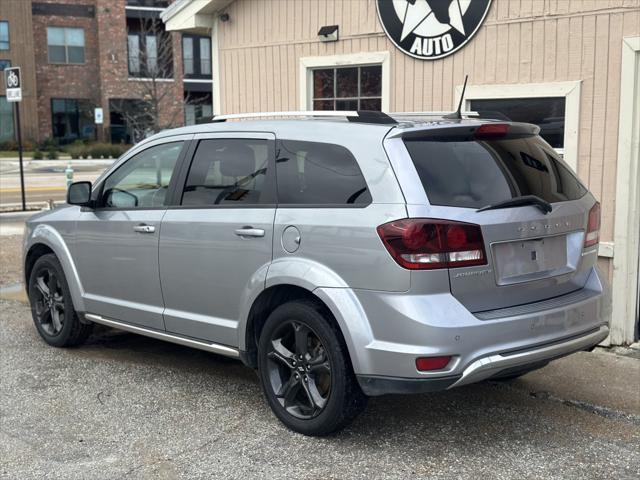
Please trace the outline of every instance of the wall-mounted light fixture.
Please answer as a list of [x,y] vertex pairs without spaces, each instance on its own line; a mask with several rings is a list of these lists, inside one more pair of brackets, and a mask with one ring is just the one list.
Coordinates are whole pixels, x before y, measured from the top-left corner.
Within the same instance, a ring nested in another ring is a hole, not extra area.
[[230,17],[228,13],[224,13],[220,15],[219,18],[221,22],[225,22],[229,21]]
[[318,32],[318,36],[321,42],[333,42],[339,40],[339,25],[333,25],[329,26],[322,26]]

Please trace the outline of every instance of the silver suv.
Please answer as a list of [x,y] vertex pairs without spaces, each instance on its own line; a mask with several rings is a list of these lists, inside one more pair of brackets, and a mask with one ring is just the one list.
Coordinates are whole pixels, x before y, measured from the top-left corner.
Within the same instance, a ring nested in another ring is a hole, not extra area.
[[216,122],[162,132],[134,146],[94,183],[75,182],[68,191],[68,205],[33,217],[25,227],[24,267],[35,327],[48,344],[60,347],[82,344],[96,323],[237,358],[257,371],[267,400],[275,415],[291,429],[309,435],[324,435],[345,427],[364,407],[368,396],[425,392],[452,388],[487,379],[513,378],[567,354],[593,347],[608,335],[609,296],[597,265],[600,205],[532,125],[467,118],[391,117],[378,113],[324,113],[322,117]]

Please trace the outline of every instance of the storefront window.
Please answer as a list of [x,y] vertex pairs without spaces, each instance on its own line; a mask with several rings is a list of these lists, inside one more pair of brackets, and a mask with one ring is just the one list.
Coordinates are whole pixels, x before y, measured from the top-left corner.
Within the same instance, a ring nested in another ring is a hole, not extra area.
[[94,135],[94,126],[91,111],[90,103],[87,101],[72,99],[51,99],[52,111],[52,123],[53,137],[62,143],[66,143],[81,138],[92,138]]
[[379,64],[374,66],[329,68],[317,69],[313,70],[313,110],[373,110],[380,111],[382,107],[382,68]]
[[555,149],[564,149],[565,111],[565,97],[550,97],[548,98],[524,98],[502,99],[479,99],[469,100],[470,111],[478,112],[482,118],[492,118],[520,122],[532,123],[538,125],[541,129],[540,135]]

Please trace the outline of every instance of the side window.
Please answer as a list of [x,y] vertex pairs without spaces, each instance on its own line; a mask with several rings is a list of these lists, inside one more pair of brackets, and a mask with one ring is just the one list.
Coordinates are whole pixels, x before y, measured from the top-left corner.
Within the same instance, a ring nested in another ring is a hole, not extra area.
[[213,139],[200,141],[193,159],[182,196],[182,205],[193,206],[220,205],[244,205],[259,204],[264,190],[269,156],[269,145],[267,140],[257,139]]
[[166,195],[182,147],[184,142],[172,142],[149,148],[139,153],[128,160],[105,180],[101,198],[100,205],[107,208],[143,208],[160,207],[165,205]]
[[278,204],[351,205],[368,205],[372,200],[363,176],[356,160],[349,150],[339,145],[312,142],[283,140],[279,142],[277,165]]

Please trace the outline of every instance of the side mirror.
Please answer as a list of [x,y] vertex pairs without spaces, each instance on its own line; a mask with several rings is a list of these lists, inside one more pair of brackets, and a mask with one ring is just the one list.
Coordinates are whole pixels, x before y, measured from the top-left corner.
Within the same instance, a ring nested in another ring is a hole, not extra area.
[[67,192],[67,203],[71,205],[86,206],[90,206],[91,202],[91,190],[92,186],[91,182],[87,181],[81,181],[79,182],[75,182],[70,185]]

